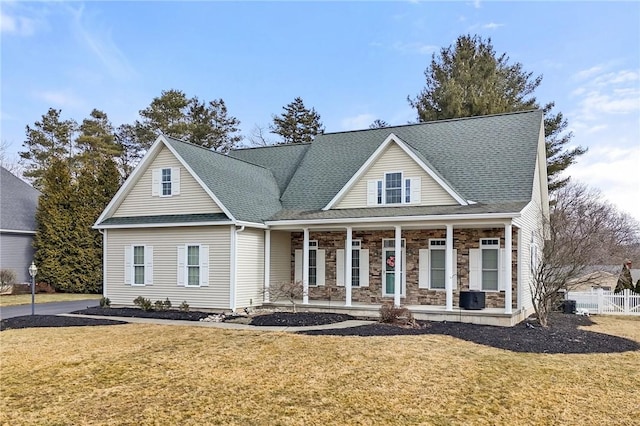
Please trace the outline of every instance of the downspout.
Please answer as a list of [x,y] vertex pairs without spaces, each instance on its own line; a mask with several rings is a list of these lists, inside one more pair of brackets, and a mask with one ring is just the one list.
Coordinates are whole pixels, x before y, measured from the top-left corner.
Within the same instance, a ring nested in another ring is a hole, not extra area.
[[238,229],[234,224],[231,229],[231,268],[230,275],[231,273],[230,282],[230,308],[232,312],[236,312],[236,300],[237,278],[237,271],[238,267],[237,256],[237,234],[245,230],[245,226],[243,225]]

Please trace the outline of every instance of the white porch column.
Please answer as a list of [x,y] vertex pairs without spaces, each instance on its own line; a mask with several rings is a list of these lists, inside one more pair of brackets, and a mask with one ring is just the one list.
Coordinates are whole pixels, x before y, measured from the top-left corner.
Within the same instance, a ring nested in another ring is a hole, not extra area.
[[352,230],[351,226],[346,228],[345,254],[344,264],[345,272],[345,306],[349,307],[352,303],[352,236]]
[[264,249],[264,297],[263,299],[265,303],[269,303],[270,299],[270,293],[269,295],[270,287],[270,254],[271,248],[270,233],[270,229],[265,230]]
[[303,262],[302,266],[303,288],[303,304],[309,304],[309,232],[308,228],[304,228],[303,233]]
[[401,271],[400,264],[401,266],[402,256],[401,233],[401,226],[397,225],[395,228],[395,248],[394,250],[395,254],[394,277],[394,305],[398,308],[401,304]]
[[446,225],[445,268],[445,279],[446,301],[446,311],[453,311],[453,281],[454,277],[453,264],[453,227],[450,223]]
[[505,226],[505,258],[503,259],[504,267],[505,298],[505,314],[512,314],[512,225],[509,221]]

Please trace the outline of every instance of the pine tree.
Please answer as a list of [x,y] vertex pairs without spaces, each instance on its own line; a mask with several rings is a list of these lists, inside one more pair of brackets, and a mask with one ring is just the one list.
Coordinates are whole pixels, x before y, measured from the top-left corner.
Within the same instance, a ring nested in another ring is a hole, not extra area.
[[370,124],[369,128],[372,129],[382,128],[389,127],[389,124],[385,121],[380,119],[376,119],[375,121]]
[[43,190],[43,175],[55,159],[69,159],[74,155],[73,142],[74,134],[77,128],[75,120],[61,120],[61,110],[50,108],[47,113],[43,115],[41,121],[36,121],[33,127],[26,125],[26,139],[23,143],[25,150],[19,153],[20,157],[26,161],[26,169],[23,175],[28,178],[36,189]]
[[48,283],[58,290],[68,291],[71,273],[67,260],[71,256],[74,244],[72,233],[73,222],[72,211],[72,194],[74,190],[71,174],[67,161],[59,158],[53,158],[41,178],[42,195],[40,196],[36,212],[37,229],[34,239],[35,261],[38,266],[38,280]]
[[[490,39],[485,41],[481,37],[468,35],[459,37],[454,45],[441,49],[439,56],[433,55],[430,66],[425,70],[426,86],[415,99],[408,98],[409,103],[417,110],[419,122],[529,110],[539,108],[537,101],[533,94],[542,81],[542,76],[533,77],[533,73],[524,71],[521,63],[509,64],[509,57],[505,54],[497,56]],[[555,190],[566,184],[567,180],[560,180],[558,175],[587,151],[581,147],[566,149],[572,137],[571,133],[566,132],[567,122],[561,113],[551,114],[554,103],[549,103],[543,108],[546,115],[544,124],[545,130],[547,154],[547,173],[550,190]]]
[[207,105],[196,98],[191,98],[189,108],[189,119],[188,140],[192,143],[206,147],[215,151],[225,153],[236,146],[242,139],[239,128],[240,122],[237,118],[228,115],[228,111],[223,99],[219,99],[211,101]]
[[296,97],[293,101],[284,107],[285,112],[278,116],[273,115],[273,125],[270,126],[271,133],[280,135],[283,139],[282,144],[303,143],[307,143],[312,142],[315,136],[324,132],[324,128],[320,120],[320,115],[316,112],[314,108],[309,109],[305,107],[303,101],[300,97]]

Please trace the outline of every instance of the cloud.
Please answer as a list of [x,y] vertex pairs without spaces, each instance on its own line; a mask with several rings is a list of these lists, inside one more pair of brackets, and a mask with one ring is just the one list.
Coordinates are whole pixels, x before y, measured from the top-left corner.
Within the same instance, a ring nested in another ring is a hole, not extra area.
[[603,67],[602,65],[598,65],[587,69],[583,70],[580,71],[572,77],[576,80],[585,80],[590,78],[602,72],[604,68]]
[[0,33],[8,35],[14,35],[27,37],[35,34],[37,24],[36,20],[22,16],[14,15],[16,16],[11,16],[2,11],[0,14]]
[[42,91],[34,92],[34,96],[38,99],[45,101],[49,105],[57,107],[73,108],[84,107],[86,102],[69,90],[46,90]]
[[135,75],[135,71],[131,66],[125,56],[113,40],[110,29],[101,29],[99,24],[95,22],[88,22],[93,18],[84,14],[84,5],[76,9],[67,5],[67,10],[72,14],[72,28],[76,36],[83,45],[100,61],[113,77],[120,79],[127,79]]
[[418,42],[411,42],[407,43],[397,42],[392,45],[393,49],[402,53],[407,54],[419,54],[423,55],[432,53],[438,49],[438,46],[426,44]]
[[492,22],[487,24],[486,24],[481,27],[484,29],[496,29],[500,27],[504,26],[504,24],[500,24]]
[[479,0],[474,0],[472,4],[473,4],[473,7],[477,9],[481,8],[481,1]]
[[345,118],[341,120],[341,126],[343,130],[349,130],[366,129],[377,117],[372,114],[364,113],[356,116],[350,117]]

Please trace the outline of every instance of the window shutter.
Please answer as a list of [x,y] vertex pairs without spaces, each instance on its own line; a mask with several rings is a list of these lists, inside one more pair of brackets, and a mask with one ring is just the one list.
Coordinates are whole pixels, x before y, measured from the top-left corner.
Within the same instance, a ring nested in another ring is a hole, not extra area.
[[370,206],[377,205],[378,198],[377,195],[377,180],[369,180],[367,184],[367,205]]
[[505,275],[505,249],[503,248],[499,250],[498,265],[498,290],[500,291],[504,291],[506,286],[504,275]]
[[209,286],[209,245],[200,245],[200,285],[204,287],[205,286]]
[[457,249],[453,249],[453,269],[452,267],[453,273],[453,280],[452,278],[453,284],[453,290],[457,289],[458,276],[457,259]]
[[160,191],[161,181],[160,183],[161,175],[161,169],[153,169],[152,172],[152,196],[158,196],[160,195]]
[[360,287],[369,287],[369,249],[360,249]]
[[180,193],[180,167],[176,167],[171,169],[172,179],[172,195],[179,195]]
[[345,268],[344,270],[345,259],[344,255],[345,251],[344,249],[337,249],[336,254],[336,286],[345,286]]
[[185,246],[177,246],[177,286],[185,286],[185,271],[186,255],[186,251]]
[[469,290],[481,290],[482,286],[481,279],[482,275],[481,266],[481,249],[469,249]]
[[429,278],[430,272],[429,261],[430,249],[419,249],[419,288],[423,288],[425,289],[429,288]]
[[317,249],[317,286],[324,286],[325,284],[325,249]]
[[294,281],[295,283],[300,282],[302,282],[303,277],[302,270],[302,265],[303,261],[302,256],[302,251],[301,249],[297,249],[295,250],[294,261]]
[[421,203],[421,178],[419,177],[413,177],[415,178],[410,178],[411,183],[410,184],[411,191],[410,198],[410,203],[413,204],[417,204]]
[[145,260],[145,270],[144,285],[153,285],[153,246],[145,246],[144,252]]
[[131,285],[133,281],[132,279],[133,271],[132,263],[133,257],[133,251],[131,246],[124,246],[124,283],[127,285]]

